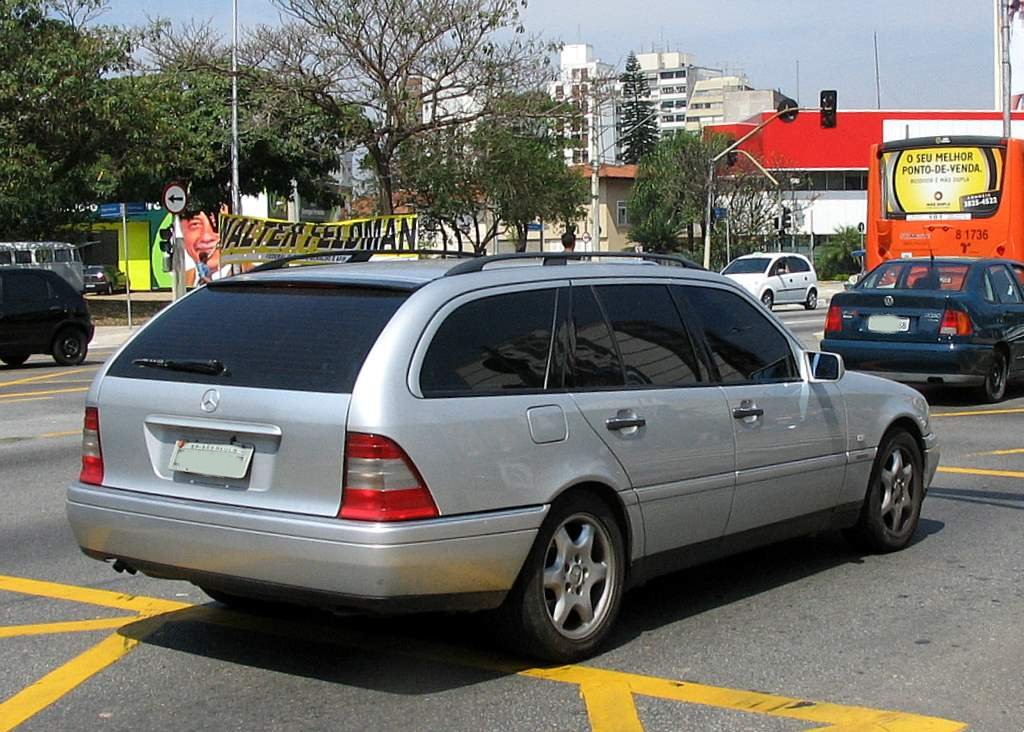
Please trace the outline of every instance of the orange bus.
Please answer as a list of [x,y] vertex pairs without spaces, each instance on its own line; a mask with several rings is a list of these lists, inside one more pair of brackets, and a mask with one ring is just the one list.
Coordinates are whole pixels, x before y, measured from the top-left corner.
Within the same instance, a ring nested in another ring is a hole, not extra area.
[[865,264],[868,271],[887,259],[921,256],[1003,257],[1024,260],[1024,139],[972,136],[950,136],[908,139],[873,145],[869,168]]

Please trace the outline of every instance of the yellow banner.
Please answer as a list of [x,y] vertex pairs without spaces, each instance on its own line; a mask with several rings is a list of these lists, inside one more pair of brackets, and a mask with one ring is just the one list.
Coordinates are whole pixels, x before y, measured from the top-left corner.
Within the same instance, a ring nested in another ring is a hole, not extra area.
[[335,252],[342,253],[346,250],[405,251],[417,249],[417,215],[407,214],[373,217],[326,223],[300,223],[223,214],[220,217],[220,265],[267,261],[295,255],[319,252]]
[[993,213],[998,208],[1003,170],[1003,149],[987,147],[955,147],[941,146],[894,151],[885,154],[887,214],[970,214],[985,215]]

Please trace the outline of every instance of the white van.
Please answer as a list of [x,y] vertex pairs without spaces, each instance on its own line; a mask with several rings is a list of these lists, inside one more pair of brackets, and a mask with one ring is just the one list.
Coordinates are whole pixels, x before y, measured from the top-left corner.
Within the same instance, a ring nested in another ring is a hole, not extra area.
[[47,269],[60,275],[80,293],[84,288],[83,265],[79,251],[72,243],[49,241],[47,242],[0,242],[0,267],[13,267]]

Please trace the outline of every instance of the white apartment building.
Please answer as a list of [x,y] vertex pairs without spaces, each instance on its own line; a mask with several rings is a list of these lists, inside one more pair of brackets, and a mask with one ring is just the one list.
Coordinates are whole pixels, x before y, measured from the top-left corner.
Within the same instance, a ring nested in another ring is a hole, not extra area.
[[676,51],[637,53],[637,59],[646,77],[651,93],[647,100],[653,104],[658,114],[657,120],[659,132],[670,132],[686,128],[687,110],[694,87],[697,82],[722,76],[722,70],[695,66],[693,55]]
[[618,73],[614,67],[595,58],[590,44],[568,44],[561,50],[558,80],[549,84],[550,95],[556,100],[575,106],[581,112],[581,118],[577,124],[566,132],[573,142],[565,151],[566,164],[578,164],[589,163],[596,154],[598,161],[608,159],[617,153],[617,123],[618,111],[615,101],[618,91]]

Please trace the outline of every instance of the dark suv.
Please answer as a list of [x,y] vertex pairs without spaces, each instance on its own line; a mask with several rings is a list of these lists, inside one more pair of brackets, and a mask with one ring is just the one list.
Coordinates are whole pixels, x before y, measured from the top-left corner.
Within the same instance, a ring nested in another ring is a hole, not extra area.
[[10,366],[18,366],[24,363],[32,353],[50,353],[59,365],[73,365],[81,363],[86,357],[88,344],[93,337],[94,327],[84,298],[61,277],[51,271],[28,269],[0,269],[0,361]]

